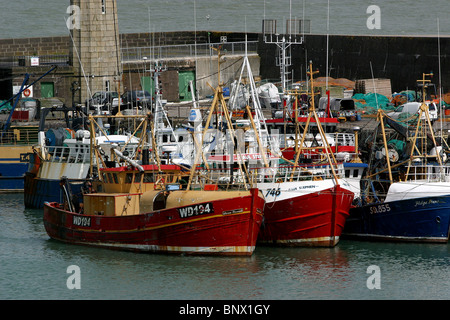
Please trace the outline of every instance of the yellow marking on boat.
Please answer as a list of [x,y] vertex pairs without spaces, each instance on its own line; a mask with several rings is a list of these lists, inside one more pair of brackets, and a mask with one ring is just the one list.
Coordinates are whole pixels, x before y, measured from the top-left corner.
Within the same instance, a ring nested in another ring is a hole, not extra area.
[[21,154],[33,153],[32,152],[32,147],[30,146],[8,146],[0,145],[0,163],[21,163]]

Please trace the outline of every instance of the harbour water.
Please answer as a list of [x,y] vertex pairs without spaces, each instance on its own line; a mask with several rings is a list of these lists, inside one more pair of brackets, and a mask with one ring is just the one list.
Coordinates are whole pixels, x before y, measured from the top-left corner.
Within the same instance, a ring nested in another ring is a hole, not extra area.
[[[2,194],[0,200],[0,299],[29,300],[53,299],[62,300],[76,299],[87,300],[143,299],[148,300],[274,300],[308,300],[312,299],[329,300],[431,300],[450,299],[450,246],[446,244],[383,243],[343,240],[334,248],[291,248],[257,247],[252,257],[211,257],[132,253],[72,245],[50,240],[45,231],[42,220],[43,211],[24,209],[22,194]],[[78,266],[79,288],[71,286],[71,278],[75,273],[71,271],[70,266]]]
[[[450,10],[447,0],[416,1],[410,0],[399,0],[395,1],[385,0],[370,1],[348,0],[330,1],[326,0],[200,0],[117,0],[119,28],[120,33],[206,30],[244,32],[261,32],[261,19],[276,19],[279,33],[284,33],[286,19],[309,19],[311,23],[311,33],[318,34],[406,35],[424,35],[437,34],[437,20],[439,20],[440,35],[450,35],[450,21],[448,17]],[[69,35],[65,22],[69,15],[66,11],[70,4],[70,0],[27,1],[23,0],[11,1],[1,0],[2,10],[0,10],[0,39]],[[380,7],[379,28],[372,29],[367,27],[367,22],[374,12],[368,9],[372,4]]]
[[[415,244],[370,242],[343,240],[334,248],[291,248],[257,247],[252,257],[238,258],[182,256],[131,253],[69,245],[50,240],[44,229],[41,210],[24,209],[22,194],[0,195],[0,300],[83,299],[89,300],[138,299],[161,300],[308,300],[312,299],[397,300],[423,300],[450,299],[450,244]],[[330,2],[330,34],[380,34],[419,35],[436,34],[436,21],[439,17],[441,35],[450,35],[448,0],[435,0],[431,2],[399,1],[368,1],[344,0]],[[196,0],[196,26],[198,30],[244,31],[260,32],[262,17],[282,20],[289,18],[289,1],[267,0],[226,1],[212,0]],[[54,0],[42,1],[3,1],[3,7],[0,11],[0,38],[55,36],[67,34],[64,19],[69,1]],[[120,33],[157,31],[194,30],[194,1],[176,0],[147,1],[143,0],[118,0]],[[305,18],[311,19],[311,33],[327,33],[327,0],[305,1]],[[374,2],[381,8],[381,29],[371,30],[366,27],[367,16],[366,9]],[[71,266],[79,267],[79,288],[70,288]],[[292,17],[301,18],[303,14],[303,1],[292,1]]]

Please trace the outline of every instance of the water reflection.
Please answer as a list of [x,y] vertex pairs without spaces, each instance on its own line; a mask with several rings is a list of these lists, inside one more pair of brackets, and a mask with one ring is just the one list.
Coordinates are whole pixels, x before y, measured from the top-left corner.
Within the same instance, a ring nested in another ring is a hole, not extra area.
[[[295,299],[450,299],[450,248],[448,244],[422,244],[384,243],[343,240],[335,248],[285,248],[258,246],[252,257],[225,257],[187,256],[123,252],[66,244],[49,239],[43,227],[42,210],[29,210],[24,208],[22,195],[0,195],[0,200],[3,205],[0,214],[0,256],[2,277],[0,281],[0,298],[7,299],[168,299],[172,300],[211,299],[217,300],[262,299],[278,300]],[[78,265],[81,271],[81,290],[69,290],[66,285],[68,276],[67,267],[71,265]],[[372,265],[380,266],[381,273],[381,290],[369,290],[366,284],[368,277],[367,268]]]

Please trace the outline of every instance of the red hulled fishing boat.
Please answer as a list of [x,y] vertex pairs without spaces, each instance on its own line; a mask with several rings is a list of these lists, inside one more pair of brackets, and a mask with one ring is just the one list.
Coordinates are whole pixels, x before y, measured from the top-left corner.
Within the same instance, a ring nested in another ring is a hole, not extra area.
[[289,246],[316,246],[333,247],[338,243],[351,207],[355,194],[341,185],[335,185],[329,180],[315,181],[311,180],[298,182],[284,182],[277,185],[266,183],[257,185],[262,191],[267,190],[266,195],[265,218],[260,231],[258,242],[268,244],[273,244]]
[[[128,185],[142,184],[146,186],[140,190],[132,190],[126,192],[96,192],[85,194],[82,208],[74,204],[44,203],[44,226],[50,238],[70,243],[127,250],[172,253],[202,254],[251,255],[254,250],[263,215],[264,199],[261,193],[257,189],[243,190],[217,190],[211,187],[211,191],[199,190],[170,190],[177,185],[173,182],[169,188],[155,188],[155,182],[144,183],[141,179],[148,173],[155,174],[155,169],[145,165],[145,172],[123,168],[108,169],[103,173],[114,175],[119,187],[126,184],[124,179],[132,179]],[[65,188],[65,193],[70,200],[69,192]],[[166,176],[159,179],[168,179]]]
[[[167,253],[232,255],[251,255],[254,251],[263,216],[264,198],[260,191],[245,184],[236,184],[225,186],[218,185],[211,177],[207,179],[203,176],[197,175],[195,166],[189,172],[176,165],[169,165],[140,163],[123,155],[120,151],[113,148],[111,154],[127,161],[125,166],[113,166],[109,165],[99,169],[99,178],[91,183],[87,180],[81,205],[71,194],[69,184],[63,179],[61,185],[65,199],[64,203],[44,203],[44,223],[46,231],[51,238],[69,243],[117,249]],[[94,145],[92,148],[97,156],[98,147]]]
[[[346,176],[344,164],[336,162],[336,155],[341,152],[349,150],[339,150],[336,145],[331,147],[314,105],[314,92],[313,77],[312,64],[310,64],[309,71],[311,87],[311,103],[308,107],[307,117],[300,122],[297,113],[298,102],[294,101],[294,144],[289,148],[286,144],[284,150],[291,150],[287,154],[283,153],[282,157],[286,164],[273,168],[268,167],[259,169],[260,175],[264,175],[264,180],[259,179],[257,186],[263,193],[266,199],[266,204],[264,210],[264,222],[259,235],[259,242],[293,246],[321,246],[332,247],[338,243],[355,196],[355,192],[359,189],[359,180],[352,184]],[[314,123],[314,142],[307,141],[311,134],[311,123]],[[294,93],[296,100],[298,95]]]

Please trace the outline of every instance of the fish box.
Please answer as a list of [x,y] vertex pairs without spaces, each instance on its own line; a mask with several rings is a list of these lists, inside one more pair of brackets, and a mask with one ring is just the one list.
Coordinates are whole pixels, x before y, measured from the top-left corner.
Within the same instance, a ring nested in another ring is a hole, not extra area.
[[84,195],[84,210],[85,214],[99,215],[108,216],[117,216],[134,215],[139,214],[140,209],[139,202],[141,194],[112,194],[95,193],[91,194]]

